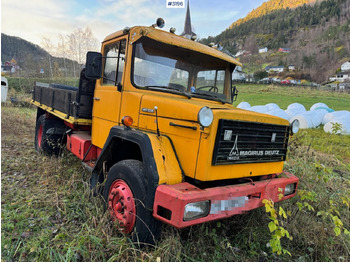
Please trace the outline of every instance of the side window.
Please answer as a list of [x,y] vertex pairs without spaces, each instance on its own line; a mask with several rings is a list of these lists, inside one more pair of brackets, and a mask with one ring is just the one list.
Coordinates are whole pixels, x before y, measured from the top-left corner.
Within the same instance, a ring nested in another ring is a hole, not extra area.
[[103,84],[110,85],[115,85],[120,82],[121,82],[124,68],[125,60],[125,52],[126,42],[125,40],[121,40],[121,41],[108,45],[104,48],[104,57],[105,55],[104,64],[104,71]]

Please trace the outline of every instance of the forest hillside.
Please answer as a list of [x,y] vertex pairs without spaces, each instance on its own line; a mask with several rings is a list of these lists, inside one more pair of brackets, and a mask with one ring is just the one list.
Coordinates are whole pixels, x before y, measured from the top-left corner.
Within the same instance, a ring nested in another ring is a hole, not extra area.
[[[309,4],[304,4],[293,9],[289,8],[275,10],[258,17],[243,20],[214,37],[209,37],[201,40],[202,43],[207,44],[212,42],[218,43],[231,53],[235,54],[239,51],[247,51],[247,55],[239,57],[248,73],[252,73],[263,69],[267,66],[284,66],[293,65],[304,75],[309,75],[310,80],[316,81],[320,83],[327,81],[330,76],[334,75],[342,63],[349,60],[350,54],[350,0],[325,0],[323,1],[317,1],[311,5]],[[292,2],[285,0],[278,1],[272,0],[262,5],[266,5],[279,2],[282,7],[284,2]],[[259,54],[259,49],[267,46],[268,52]],[[277,52],[281,48],[289,48],[290,52]]]

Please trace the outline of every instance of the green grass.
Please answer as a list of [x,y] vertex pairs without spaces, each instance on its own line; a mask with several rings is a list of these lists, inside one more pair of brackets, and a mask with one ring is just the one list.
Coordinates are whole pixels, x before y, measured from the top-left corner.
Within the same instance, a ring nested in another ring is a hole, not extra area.
[[324,132],[322,127],[314,129],[306,129],[300,130],[297,137],[301,140],[302,144],[307,145],[311,147],[316,151],[334,155],[337,159],[346,159],[350,160],[350,135],[345,136],[326,133]]
[[337,111],[340,110],[350,110],[350,94],[325,91],[301,87],[293,87],[270,85],[260,85],[238,84],[237,86],[238,92],[238,98],[234,105],[238,105],[242,101],[249,102],[252,106],[257,105],[264,105],[270,103],[276,103],[280,108],[285,109],[292,103],[299,103],[305,106],[308,111],[312,105],[319,102],[325,103],[328,107]]
[[[310,200],[305,200],[301,195],[277,205],[290,212],[288,219],[283,220],[283,226],[293,237],[293,241],[282,239],[282,244],[293,256],[273,254],[267,244],[271,238],[268,226],[270,219],[263,208],[244,214],[220,221],[216,221],[180,230],[164,225],[160,240],[155,247],[147,247],[139,251],[131,241],[119,233],[109,219],[108,214],[104,212],[103,201],[100,197],[92,197],[88,183],[89,178],[82,168],[79,160],[66,150],[62,158],[51,158],[37,154],[33,148],[35,113],[35,108],[12,107],[5,105],[2,109],[1,195],[2,218],[1,253],[2,261],[158,261],[225,261],[350,261],[350,238],[343,233],[336,237],[334,230],[334,224],[330,218],[316,215],[321,211],[328,212],[338,216],[343,222],[346,228],[350,229],[350,210],[343,200],[350,196],[350,136],[340,136],[323,133],[322,129],[303,130],[290,139],[290,149],[285,167],[286,171],[292,172],[300,178],[299,191],[313,192],[315,196]],[[314,211],[306,209],[299,210],[297,203],[306,201],[314,207]]]

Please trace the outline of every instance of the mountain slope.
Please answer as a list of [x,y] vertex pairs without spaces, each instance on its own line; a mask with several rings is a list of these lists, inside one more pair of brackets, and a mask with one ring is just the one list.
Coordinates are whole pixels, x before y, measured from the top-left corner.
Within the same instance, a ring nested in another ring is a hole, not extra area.
[[[304,4],[312,4],[316,2],[317,0],[269,0],[271,1],[264,2],[261,6],[256,9],[254,9],[250,12],[248,14],[246,17],[238,20],[231,25],[230,28],[237,26],[248,21],[252,19],[257,18],[270,13],[277,10],[290,8],[291,9],[301,6]],[[321,2],[321,0],[320,0],[317,2]]]
[[[266,15],[251,19],[245,22],[226,30],[215,37],[209,37],[200,41],[205,44],[212,42],[219,43],[226,49],[234,54],[240,50],[245,50],[250,51],[253,55],[249,57],[240,57],[246,69],[255,67],[255,70],[259,68],[264,68],[263,64],[275,66],[280,65],[286,66],[290,64],[294,65],[305,74],[309,74],[314,81],[322,82],[327,80],[329,76],[333,75],[343,60],[349,59],[350,55],[350,0],[325,0],[311,5],[303,5],[294,9],[286,9],[276,10]],[[293,50],[288,54],[276,52],[280,47],[287,47]],[[262,47],[267,47],[270,51],[264,54],[258,54],[258,49]]]
[[24,57],[28,54],[32,54],[35,57],[43,57],[48,55],[48,53],[43,49],[37,45],[22,39],[18,37],[10,36],[2,33],[1,36],[1,58],[2,62],[8,61],[12,59],[13,57],[16,60],[20,59]]
[[76,76],[78,73],[77,69],[81,66],[75,61],[71,60],[52,56],[49,53],[39,46],[18,37],[11,36],[1,33],[1,60],[3,63],[12,59],[16,60],[17,64],[28,76],[38,75],[40,71],[44,70],[44,75],[49,76],[53,76],[57,77],[62,76]]

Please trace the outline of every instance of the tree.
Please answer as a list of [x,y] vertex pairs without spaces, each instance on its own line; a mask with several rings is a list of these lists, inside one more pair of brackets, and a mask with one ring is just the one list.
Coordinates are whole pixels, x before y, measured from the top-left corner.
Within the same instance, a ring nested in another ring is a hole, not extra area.
[[51,55],[49,54],[53,54],[54,50],[55,50],[54,46],[49,38],[45,37],[43,37],[42,42],[42,44],[41,42],[43,48],[48,52],[48,57],[50,72],[50,76],[53,77],[52,66]]
[[254,77],[259,80],[264,78],[268,76],[268,72],[267,72],[263,70],[258,70],[260,71],[254,72]]
[[[94,36],[90,28],[86,27],[85,29],[78,28],[74,30],[74,32],[68,35],[67,36],[67,50],[73,60],[77,61],[80,65],[85,63],[86,53],[89,51],[93,51],[97,49],[98,47],[98,41]],[[76,69],[73,63],[73,75],[75,78],[76,74]]]
[[80,64],[84,64],[85,62],[85,58],[86,54],[88,51],[92,51],[98,49],[98,41],[94,36],[90,28],[86,27],[85,29],[79,28],[75,29],[73,33],[67,35],[67,39],[68,49],[71,53],[76,61]]

